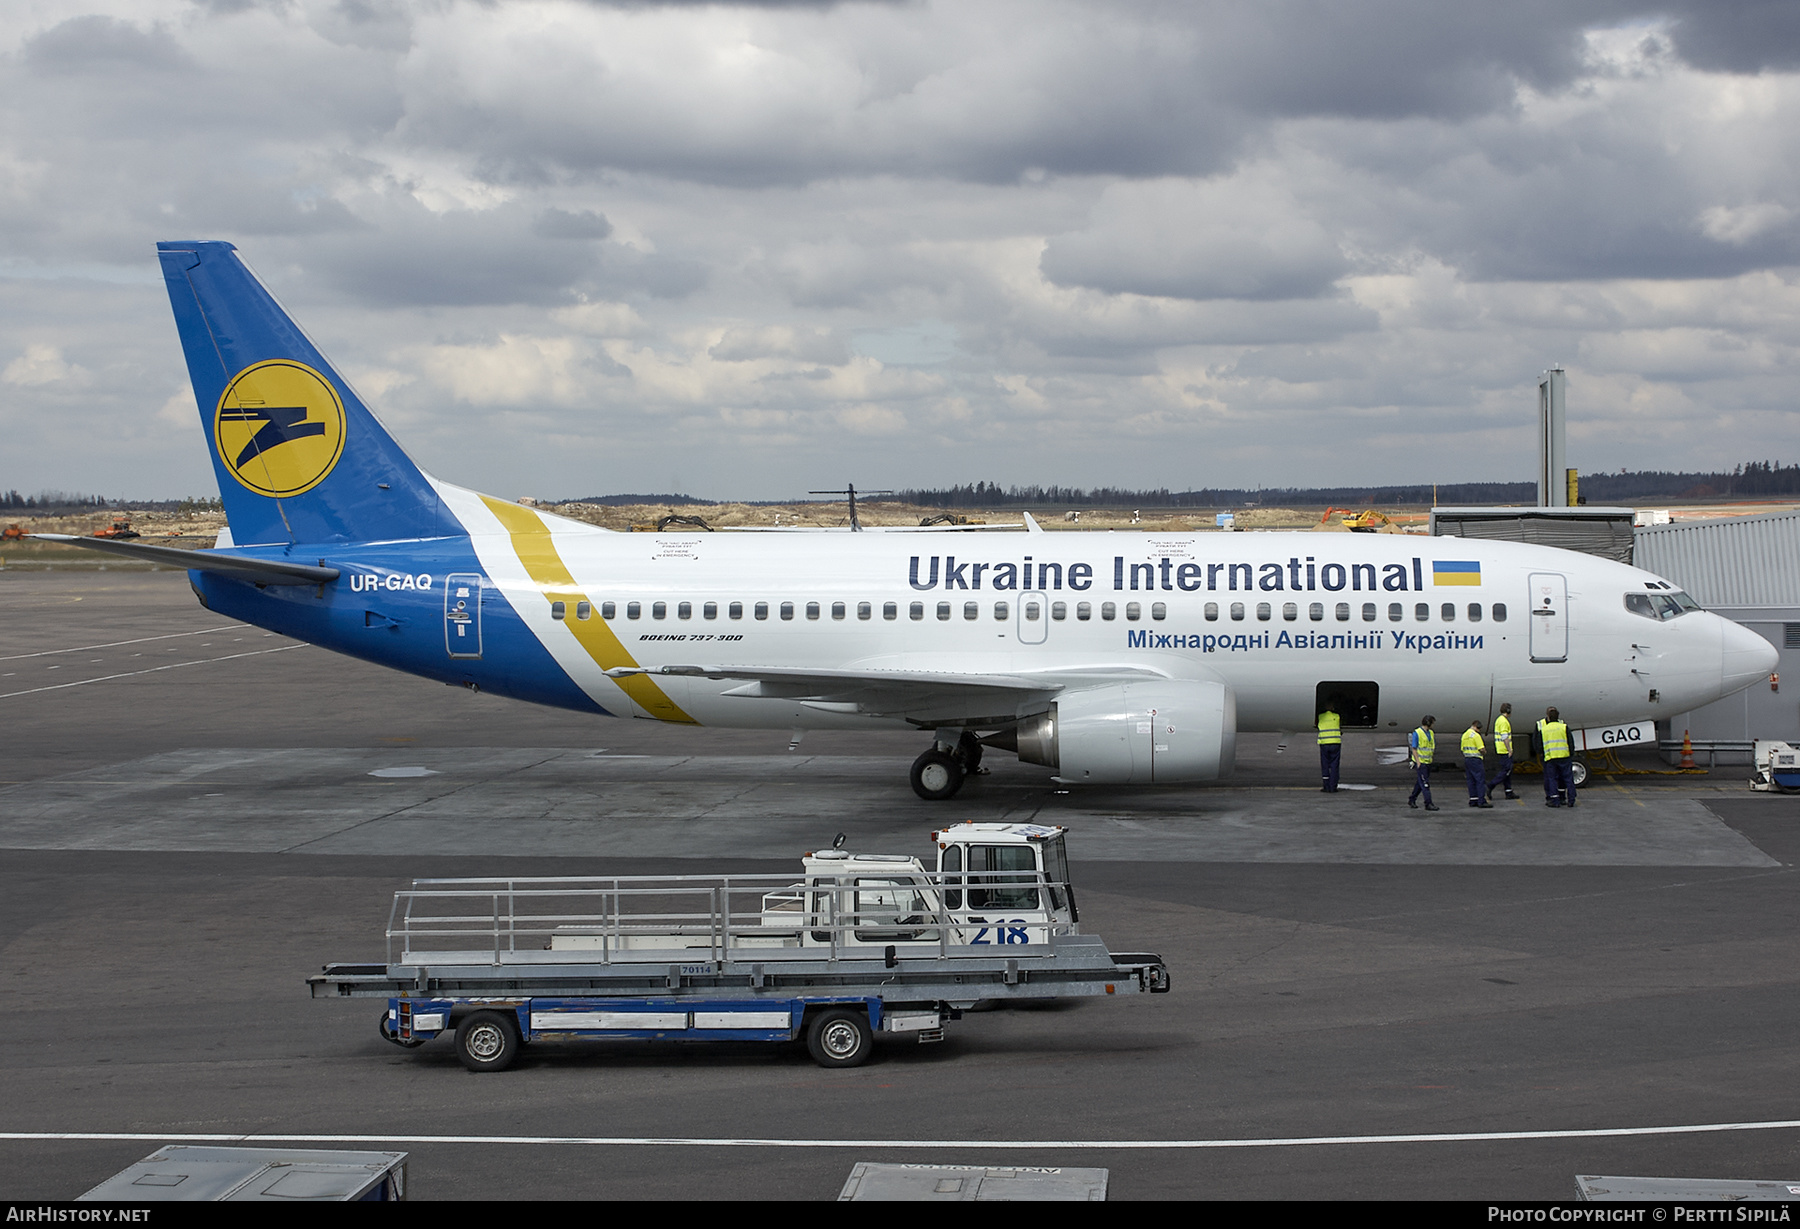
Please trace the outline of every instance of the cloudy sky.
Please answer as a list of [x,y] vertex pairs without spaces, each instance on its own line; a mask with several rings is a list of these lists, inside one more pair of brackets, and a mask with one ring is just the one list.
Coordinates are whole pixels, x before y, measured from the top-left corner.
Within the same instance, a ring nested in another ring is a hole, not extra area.
[[716,498],[779,498],[849,480],[868,488],[977,482],[1190,487],[1531,478],[1538,373],[1557,362],[1569,370],[1570,462],[1585,470],[1717,467],[1755,458],[1800,459],[1795,377],[1800,326],[1800,5],[1787,0],[1525,0],[1488,6],[1427,0],[1063,3],[1054,0],[759,4],[313,0],[5,2],[0,53],[0,486],[163,498],[215,490],[153,250],[157,239],[229,238],[423,464],[444,478],[510,497],[681,490]]

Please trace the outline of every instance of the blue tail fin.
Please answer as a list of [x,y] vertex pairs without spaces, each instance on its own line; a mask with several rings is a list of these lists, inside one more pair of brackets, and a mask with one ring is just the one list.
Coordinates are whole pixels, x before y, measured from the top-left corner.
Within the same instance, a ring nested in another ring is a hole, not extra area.
[[237,544],[372,541],[435,537],[464,532],[424,475],[237,256],[230,242],[159,242],[159,256],[233,538]]

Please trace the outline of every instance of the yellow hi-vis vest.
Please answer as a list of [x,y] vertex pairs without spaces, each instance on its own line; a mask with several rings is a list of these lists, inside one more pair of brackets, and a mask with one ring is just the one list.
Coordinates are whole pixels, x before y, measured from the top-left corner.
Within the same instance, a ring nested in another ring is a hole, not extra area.
[[1493,743],[1496,754],[1503,755],[1510,755],[1512,751],[1512,741],[1510,721],[1506,714],[1502,714],[1495,719],[1493,730]]
[[1434,733],[1422,725],[1412,733],[1412,759],[1415,764],[1432,764],[1435,742]]
[[1471,727],[1465,731],[1461,738],[1461,753],[1466,758],[1482,758],[1485,748],[1485,743],[1482,735]]
[[1327,710],[1319,715],[1317,725],[1317,737],[1319,746],[1341,744],[1341,715]]
[[1538,730],[1543,746],[1543,756],[1544,760],[1571,758],[1567,724],[1561,721],[1553,722],[1543,720],[1538,722]]

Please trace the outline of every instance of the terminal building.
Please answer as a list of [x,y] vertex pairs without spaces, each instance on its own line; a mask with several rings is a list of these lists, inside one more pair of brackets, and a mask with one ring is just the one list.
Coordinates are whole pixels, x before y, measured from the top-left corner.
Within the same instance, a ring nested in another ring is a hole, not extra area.
[[[1707,609],[1740,623],[1771,641],[1781,657],[1771,681],[1688,713],[1674,714],[1658,724],[1659,745],[1666,760],[1679,759],[1684,734],[1691,738],[1697,764],[1704,765],[1751,765],[1754,739],[1775,739],[1800,744],[1800,550],[1800,510],[1759,515],[1639,527],[1634,534],[1634,564],[1676,584]],[[1785,675],[1793,681],[1785,695],[1779,681]]]

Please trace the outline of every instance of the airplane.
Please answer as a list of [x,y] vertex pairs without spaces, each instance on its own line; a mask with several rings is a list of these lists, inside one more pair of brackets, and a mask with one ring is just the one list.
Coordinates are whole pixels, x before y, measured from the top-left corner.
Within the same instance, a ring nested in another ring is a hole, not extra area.
[[1346,728],[1406,732],[1428,711],[1450,732],[1510,701],[1521,716],[1555,704],[1570,727],[1621,727],[1696,708],[1767,678],[1778,654],[1764,638],[1697,605],[1668,581],[1636,567],[1558,549],[1507,542],[1375,534],[1132,532],[1045,532],[1029,517],[1011,532],[932,530],[637,534],[613,532],[450,484],[421,471],[225,241],[159,243],[159,256],[229,524],[211,551],[68,537],[86,547],[181,565],[207,610],[351,656],[454,685],[587,713],[686,724],[775,730],[913,728],[931,740],[911,767],[911,787],[929,801],[954,797],[989,749],[1009,751],[1065,783],[1133,785],[1216,781],[1230,773],[1239,731],[1309,731],[1327,700],[1336,700]]

